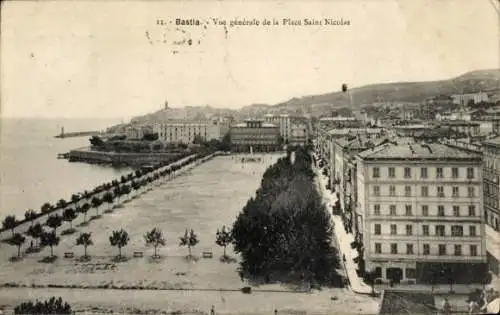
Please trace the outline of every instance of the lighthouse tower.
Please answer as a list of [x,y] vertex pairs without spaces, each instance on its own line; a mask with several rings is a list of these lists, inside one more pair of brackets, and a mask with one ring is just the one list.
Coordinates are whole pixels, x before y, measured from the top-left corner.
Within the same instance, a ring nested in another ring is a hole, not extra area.
[[168,101],[165,101],[164,105],[164,109],[168,109]]

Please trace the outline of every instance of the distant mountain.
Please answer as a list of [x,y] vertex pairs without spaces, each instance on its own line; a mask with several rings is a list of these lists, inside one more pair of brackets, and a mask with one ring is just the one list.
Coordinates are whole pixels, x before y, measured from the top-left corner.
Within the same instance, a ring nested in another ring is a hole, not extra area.
[[293,98],[285,102],[277,104],[272,108],[276,110],[296,111],[298,109],[307,109],[314,116],[318,116],[327,111],[331,111],[333,108],[353,106],[355,109],[364,104],[371,104],[379,102],[421,102],[426,98],[442,94],[449,95],[460,93],[470,93],[482,91],[498,94],[500,89],[500,69],[493,69],[489,70],[481,70],[473,71],[452,79],[439,81],[417,82],[402,82],[382,84],[373,84],[350,89],[347,93],[339,92]]
[[362,105],[383,102],[421,102],[426,98],[442,94],[449,95],[460,93],[470,93],[482,91],[500,94],[500,69],[471,71],[455,78],[447,80],[422,82],[400,82],[381,84],[374,84],[352,88],[345,92],[338,91],[324,94],[299,97],[295,97],[287,101],[273,105],[259,104],[248,105],[238,110],[216,108],[209,106],[191,106],[183,108],[173,108],[163,109],[153,113],[133,118],[131,123],[150,123],[165,119],[199,119],[230,115],[238,121],[249,117],[261,117],[268,113],[284,113],[300,115],[309,114],[314,117],[330,114],[332,110],[347,107],[358,108]]

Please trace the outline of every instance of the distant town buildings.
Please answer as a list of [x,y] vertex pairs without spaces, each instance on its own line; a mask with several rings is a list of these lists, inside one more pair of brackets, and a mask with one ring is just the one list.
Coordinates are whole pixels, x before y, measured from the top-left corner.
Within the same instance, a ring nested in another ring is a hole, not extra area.
[[489,97],[487,93],[482,91],[474,93],[466,93],[450,95],[453,100],[453,104],[466,105],[468,105],[471,101],[475,103],[485,102],[489,101]]
[[305,117],[301,116],[293,116],[286,114],[275,115],[271,114],[266,114],[263,120],[267,123],[278,125],[280,130],[280,134],[283,140],[284,144],[295,145],[302,145],[306,144],[310,137],[309,132],[309,119]]
[[280,128],[278,125],[267,123],[262,119],[247,119],[245,122],[231,126],[230,132],[231,140],[231,144],[234,151],[245,152],[250,152],[250,147],[254,151],[260,151],[262,152],[280,150],[282,145],[280,142]]
[[403,143],[388,143],[363,151],[357,155],[358,162],[357,179],[358,202],[356,206],[354,228],[363,246],[366,270],[374,270],[381,279],[425,281],[436,265],[444,266],[449,269],[454,278],[454,282],[463,283],[472,282],[475,275],[483,274],[486,267],[486,255],[485,234],[483,226],[482,158],[480,154],[437,143],[424,144],[401,142]]
[[154,124],[154,132],[158,133],[159,140],[165,143],[177,143],[192,144],[196,136],[205,141],[209,141],[213,139],[217,140],[221,140],[224,135],[229,131],[229,122],[222,120],[210,120],[200,121],[182,120],[176,119],[178,120],[169,120]]

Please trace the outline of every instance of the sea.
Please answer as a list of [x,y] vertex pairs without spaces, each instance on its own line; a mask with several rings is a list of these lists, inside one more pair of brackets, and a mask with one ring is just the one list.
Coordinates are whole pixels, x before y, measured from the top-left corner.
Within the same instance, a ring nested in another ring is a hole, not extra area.
[[128,168],[115,168],[111,166],[93,165],[84,163],[70,162],[64,159],[57,159],[58,153],[65,153],[72,149],[89,145],[89,137],[80,137],[59,139],[53,137],[60,133],[63,126],[66,132],[105,130],[109,126],[120,123],[122,119],[72,119],[0,118],[0,221],[7,215],[14,214],[18,218],[24,218],[25,211],[29,209],[39,211],[42,204],[46,202],[54,203],[62,198],[68,201],[73,193],[89,190],[98,185],[116,178],[132,170]]

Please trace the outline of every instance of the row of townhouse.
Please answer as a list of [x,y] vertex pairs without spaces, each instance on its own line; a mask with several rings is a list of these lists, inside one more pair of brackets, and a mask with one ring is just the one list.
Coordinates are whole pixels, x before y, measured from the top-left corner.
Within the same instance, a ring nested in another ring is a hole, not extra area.
[[275,115],[271,114],[266,114],[264,117],[264,122],[268,124],[273,124],[279,127],[280,136],[282,137],[284,144],[288,144],[293,146],[298,145],[304,145],[309,141],[310,137],[310,122],[307,117],[299,116],[293,116],[286,114]]
[[448,270],[448,276],[453,275],[455,281],[464,283],[477,282],[487,270],[486,248],[484,223],[486,214],[483,210],[483,169],[482,154],[441,143],[418,143],[411,138],[395,138],[390,132],[370,136],[366,135],[348,138],[342,137],[333,137],[327,132],[320,132],[316,145],[327,166],[331,186],[338,194],[346,229],[354,234],[360,245],[360,257],[364,264],[364,270],[374,270],[379,278],[400,281],[428,282],[430,274],[438,268]]

